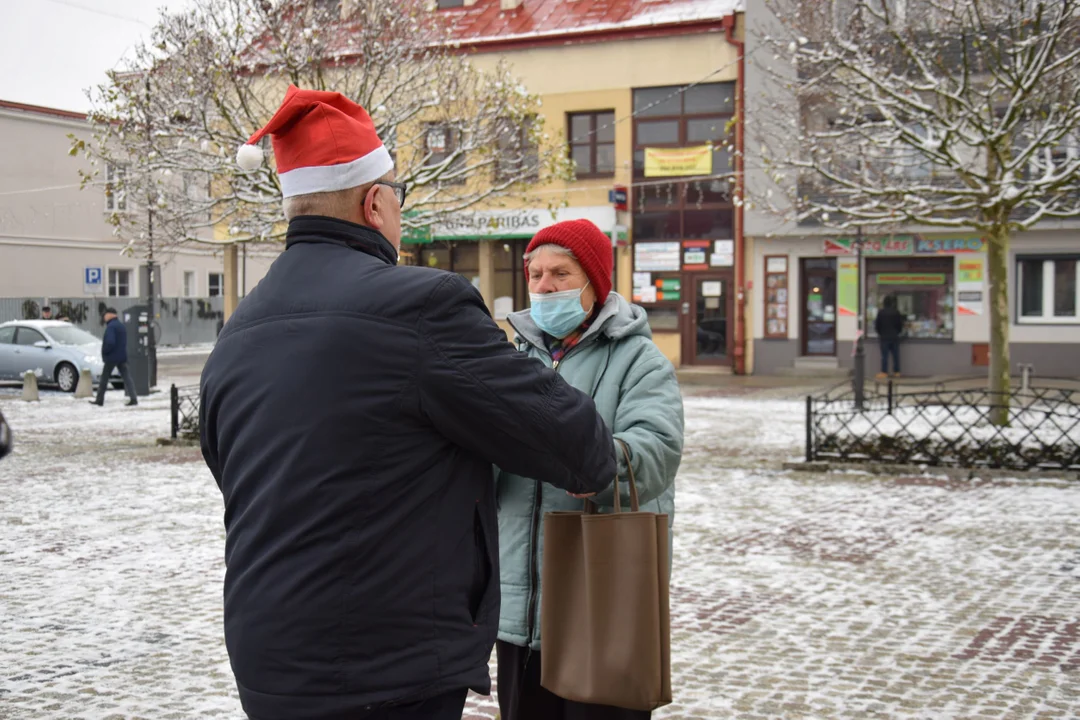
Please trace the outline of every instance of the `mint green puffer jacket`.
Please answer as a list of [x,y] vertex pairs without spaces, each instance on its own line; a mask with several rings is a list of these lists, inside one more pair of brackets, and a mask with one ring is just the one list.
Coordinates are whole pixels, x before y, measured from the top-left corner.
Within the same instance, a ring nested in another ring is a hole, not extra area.
[[[652,341],[645,311],[612,291],[588,332],[564,357],[555,369],[573,386],[592,395],[598,411],[617,437],[629,447],[642,510],[669,514],[669,529],[674,521],[674,481],[682,455],[684,428],[683,404],[674,369]],[[540,582],[543,557],[543,513],[581,509],[583,502],[550,485],[496,469],[502,600],[498,639],[523,647],[540,650]],[[520,349],[553,366],[541,333],[526,310],[509,316]],[[625,459],[617,447],[622,504],[629,508],[628,475]],[[611,489],[593,498],[603,512],[612,512],[614,499]]]

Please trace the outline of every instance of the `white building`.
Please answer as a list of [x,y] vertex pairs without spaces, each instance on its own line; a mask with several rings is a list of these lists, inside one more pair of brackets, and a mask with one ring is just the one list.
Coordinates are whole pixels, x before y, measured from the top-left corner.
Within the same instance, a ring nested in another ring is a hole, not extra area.
[[[43,303],[55,298],[141,297],[147,293],[138,269],[144,260],[122,254],[125,243],[115,236],[107,218],[112,209],[125,210],[125,198],[107,191],[107,182],[123,169],[110,168],[101,173],[100,182],[80,189],[80,170],[88,172],[93,168],[81,155],[70,155],[71,136],[89,140],[92,132],[84,114],[0,101],[0,210],[0,298],[28,298]],[[161,287],[156,289],[159,296],[205,298],[223,294],[223,264],[221,254],[213,246],[176,249],[155,257],[161,266]],[[242,253],[240,294],[253,287],[267,270],[275,253]]]

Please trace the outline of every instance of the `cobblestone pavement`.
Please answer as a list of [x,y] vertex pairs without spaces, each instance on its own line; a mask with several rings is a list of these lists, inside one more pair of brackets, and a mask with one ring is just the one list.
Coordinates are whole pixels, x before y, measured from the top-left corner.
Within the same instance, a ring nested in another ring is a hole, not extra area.
[[[706,390],[687,398],[688,444],[678,486],[672,607],[674,704],[653,714],[658,718],[1075,718],[1080,708],[1080,485],[1052,480],[957,481],[927,475],[885,478],[855,473],[818,475],[783,472],[779,464],[800,454],[803,404],[775,399],[777,389]],[[16,452],[0,466],[0,718],[242,718],[221,637],[222,530],[220,497],[195,449],[153,447],[152,440],[168,428],[164,393],[127,410],[113,392],[104,410],[50,392],[35,406],[16,401],[14,391],[0,390],[0,406],[16,428]],[[473,697],[466,718],[494,718],[494,699]]]

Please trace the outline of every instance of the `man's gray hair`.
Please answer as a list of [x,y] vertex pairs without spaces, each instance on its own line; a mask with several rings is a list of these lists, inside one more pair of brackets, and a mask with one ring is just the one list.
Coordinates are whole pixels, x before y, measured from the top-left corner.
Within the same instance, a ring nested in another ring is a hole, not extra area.
[[338,191],[321,192],[292,196],[283,200],[283,208],[286,220],[303,215],[317,215],[344,219],[348,219],[357,206],[362,200],[365,185]]
[[579,262],[573,251],[563,246],[552,243],[546,243],[538,246],[524,255],[524,259],[525,263],[529,263],[539,253],[544,250],[550,250],[556,253],[567,256],[574,260]]

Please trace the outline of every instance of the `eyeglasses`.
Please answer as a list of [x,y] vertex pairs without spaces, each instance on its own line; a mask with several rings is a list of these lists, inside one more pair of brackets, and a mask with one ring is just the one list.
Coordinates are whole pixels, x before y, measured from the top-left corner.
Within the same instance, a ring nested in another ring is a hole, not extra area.
[[404,183],[378,180],[373,183],[375,185],[383,185],[392,189],[399,203],[399,207],[403,207],[408,191],[407,185]]

